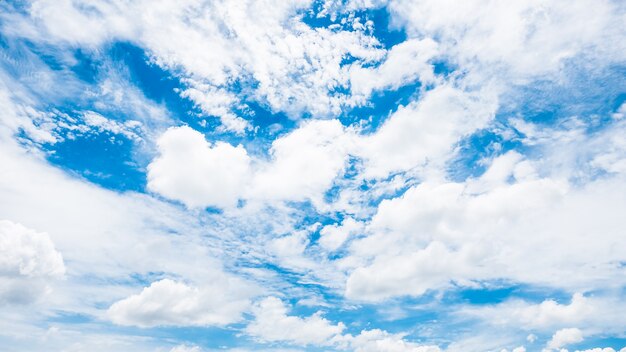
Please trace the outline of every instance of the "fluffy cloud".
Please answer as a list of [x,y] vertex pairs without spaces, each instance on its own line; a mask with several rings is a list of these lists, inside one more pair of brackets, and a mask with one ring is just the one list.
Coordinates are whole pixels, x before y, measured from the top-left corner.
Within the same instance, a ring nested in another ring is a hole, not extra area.
[[255,317],[254,321],[247,326],[246,332],[262,341],[272,342],[273,341],[283,341],[303,345],[310,344],[323,345],[327,345],[333,337],[341,333],[345,327],[342,323],[335,325],[323,318],[319,312],[309,317],[303,318],[287,315],[287,308],[280,299],[273,297],[268,297],[257,304],[252,311]]
[[302,318],[287,315],[287,307],[280,299],[273,297],[267,297],[256,305],[253,310],[256,319],[247,326],[246,332],[262,341],[273,342],[279,341],[297,345],[310,345],[332,346],[337,349],[364,352],[438,352],[442,351],[436,346],[427,346],[405,341],[402,334],[392,334],[378,329],[361,331],[358,335],[342,334],[345,327],[344,323],[333,324],[322,317],[320,312],[308,317]]
[[624,31],[617,23],[621,23],[619,3],[607,0],[599,1],[579,0],[571,2],[565,7],[558,1],[537,0],[514,3],[503,1],[492,1],[487,4],[481,1],[466,1],[461,4],[451,1],[426,0],[420,1],[392,0],[388,6],[397,24],[406,28],[410,36],[424,36],[436,38],[451,61],[469,71],[471,75],[492,78],[495,71],[503,78],[517,81],[558,71],[563,61],[584,53],[600,62],[610,63],[624,58],[623,43],[615,46],[608,43],[618,42]]
[[243,312],[249,305],[243,285],[231,280],[217,281],[208,286],[195,287],[168,279],[164,279],[153,283],[148,287],[144,288],[141,293],[129,297],[115,303],[109,308],[107,314],[114,323],[122,325],[132,325],[142,327],[165,326],[207,326],[214,325],[223,326],[239,321]]
[[385,60],[378,66],[374,68],[364,68],[359,66],[351,67],[350,74],[351,89],[354,94],[360,94],[368,97],[374,91],[386,89],[396,89],[404,85],[418,80],[424,84],[432,83],[435,78],[432,66],[429,62],[438,54],[436,42],[430,39],[416,40],[418,39],[412,39],[403,42],[391,48],[387,53]]
[[551,339],[547,344],[548,349],[559,349],[567,345],[580,342],[584,340],[583,336],[582,331],[576,328],[565,328],[555,332]]
[[[613,295],[601,296],[586,296],[576,292],[568,303],[559,303],[552,299],[547,299],[540,303],[533,303],[518,299],[510,300],[497,305],[478,307],[466,307],[460,310],[458,314],[468,317],[478,317],[484,322],[492,326],[513,327],[529,330],[549,331],[564,326],[577,326],[588,334],[599,334],[619,331],[626,322],[626,319],[616,312],[621,310],[624,305],[621,298]],[[536,336],[531,334],[528,341],[533,343]]]
[[357,352],[441,352],[440,348],[436,346],[427,346],[405,341],[401,334],[388,334],[390,333],[377,329],[372,330],[363,330],[360,334],[353,337],[350,334],[345,337],[349,342],[350,350]]
[[[381,202],[366,231],[369,235],[355,241],[349,246],[352,254],[348,262],[355,266],[347,282],[346,292],[351,298],[378,299],[399,295],[420,295],[428,289],[443,288],[451,282],[462,284],[468,280],[510,279],[515,281],[584,290],[595,286],[600,277],[613,277],[624,257],[612,250],[610,243],[622,242],[616,229],[624,226],[623,221],[616,211],[626,205],[610,194],[624,187],[620,177],[598,180],[581,187],[574,187],[561,177],[539,177],[534,165],[513,152],[495,159],[482,177],[461,183],[448,182],[440,183],[424,182],[407,190],[401,197]],[[566,248],[559,247],[559,256],[547,254],[556,243],[569,243]],[[577,267],[578,276],[560,275]],[[605,285],[622,285],[611,280],[603,280]],[[593,225],[585,214],[594,213]],[[588,238],[590,232],[604,240]]]
[[50,280],[62,277],[65,272],[65,268],[62,256],[55,248],[48,234],[44,233],[39,233],[20,224],[5,220],[0,220],[0,303],[28,303],[34,300],[45,291]]
[[449,157],[454,145],[461,138],[484,126],[493,118],[496,107],[494,96],[488,91],[469,93],[448,85],[443,85],[424,93],[420,100],[405,107],[398,108],[376,132],[360,140],[356,154],[364,159],[364,176],[383,178],[392,172],[405,171],[413,168],[424,167],[428,162],[436,164],[443,162]]
[[349,217],[343,220],[341,224],[329,225],[323,227],[320,231],[320,236],[319,243],[325,250],[333,251],[339,248],[350,236],[355,234],[363,228],[363,224]]
[[148,167],[148,188],[153,191],[172,199],[180,200],[189,207],[203,207],[207,206],[226,207],[231,207],[235,206],[249,175],[250,169],[250,158],[242,146],[234,147],[227,143],[220,142],[210,145],[202,134],[188,127],[179,127],[167,130],[158,140],[159,156],[152,161]]
[[326,121],[312,121],[303,125],[292,132],[275,140],[270,150],[271,159],[267,162],[260,165],[253,179],[249,195],[251,199],[305,200],[311,198],[319,198],[332,184],[334,179],[342,173],[346,165],[348,153],[351,147],[353,137],[351,132],[346,130],[338,120],[328,120]]
[[201,352],[201,351],[200,347],[196,346],[180,345],[174,347],[169,351],[172,352]]
[[[240,2],[231,0],[215,1],[188,0],[172,3],[164,1],[114,2],[105,1],[87,2],[36,0],[30,6],[28,19],[12,19],[23,29],[19,34],[61,43],[77,45],[97,46],[115,40],[130,41],[146,49],[157,65],[179,72],[188,87],[180,93],[193,100],[206,114],[220,116],[225,128],[241,133],[250,126],[232,114],[231,109],[237,107],[241,97],[233,94],[239,84],[250,88],[249,97],[266,104],[274,111],[282,111],[293,117],[308,113],[318,116],[338,115],[342,107],[353,105],[358,102],[337,88],[349,86],[350,77],[349,68],[380,59],[383,54],[376,39],[369,34],[371,27],[357,18],[350,18],[346,28],[310,28],[300,17],[313,3],[309,0],[286,1],[278,3],[266,0]],[[348,56],[355,58],[357,62],[347,65],[342,61]],[[162,23],[169,23],[166,29]]]

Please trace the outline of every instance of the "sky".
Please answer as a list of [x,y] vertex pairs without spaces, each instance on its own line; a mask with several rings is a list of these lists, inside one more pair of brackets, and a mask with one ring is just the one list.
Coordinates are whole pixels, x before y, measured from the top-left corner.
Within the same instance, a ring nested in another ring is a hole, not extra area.
[[0,0],[0,351],[178,352],[243,351],[467,352],[626,352],[626,2],[611,0]]

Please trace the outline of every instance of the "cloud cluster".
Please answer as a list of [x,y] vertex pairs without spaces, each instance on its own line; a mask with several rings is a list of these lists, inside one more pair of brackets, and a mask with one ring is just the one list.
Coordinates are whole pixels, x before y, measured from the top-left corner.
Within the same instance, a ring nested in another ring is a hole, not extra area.
[[48,289],[48,284],[53,280],[61,278],[65,273],[65,267],[62,256],[55,248],[48,234],[44,233],[39,233],[20,224],[5,220],[0,220],[0,304],[12,304],[29,303],[35,300]]
[[298,345],[311,345],[326,346],[340,350],[347,350],[359,352],[438,352],[442,351],[436,346],[427,346],[405,341],[402,334],[391,334],[385,331],[377,329],[371,330],[362,330],[358,335],[342,334],[346,327],[343,323],[333,324],[321,316],[321,311],[311,316],[303,318],[288,315],[287,307],[281,300],[275,297],[267,297],[258,303],[253,310],[255,318],[246,329],[247,333],[263,341],[274,342],[280,341]]
[[115,324],[144,327],[163,326],[223,326],[239,321],[243,312],[249,304],[244,284],[231,280],[214,281],[211,285],[198,288],[168,279],[164,279],[153,283],[148,287],[144,288],[141,293],[128,297],[113,304],[107,311],[109,317]]

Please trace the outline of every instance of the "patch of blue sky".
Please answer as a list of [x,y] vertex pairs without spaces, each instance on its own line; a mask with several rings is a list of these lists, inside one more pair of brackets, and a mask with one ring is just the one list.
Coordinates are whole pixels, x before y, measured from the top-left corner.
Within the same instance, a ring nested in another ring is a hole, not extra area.
[[565,120],[576,117],[593,125],[600,126],[610,121],[610,116],[624,101],[626,82],[626,66],[612,66],[602,69],[594,69],[598,72],[590,73],[575,63],[565,64],[561,79],[539,80],[522,86],[514,87],[511,92],[503,97],[499,114],[504,117],[511,116],[521,117],[526,121],[546,126],[557,126]]
[[464,303],[475,305],[489,305],[498,304],[513,299],[519,299],[534,303],[540,303],[547,299],[551,299],[561,304],[570,304],[572,296],[571,293],[561,290],[545,287],[533,286],[529,285],[498,280],[490,280],[492,281],[482,283],[482,287],[478,288],[460,287],[446,292],[442,299],[442,302],[452,304]]
[[626,347],[626,336],[607,336],[610,334],[606,334],[603,336],[594,336],[593,338],[589,338],[579,343],[568,346],[570,350],[586,350],[600,347],[601,348],[612,348],[617,351],[621,349]]
[[364,128],[362,133],[373,133],[391,114],[397,110],[399,106],[404,106],[415,99],[419,93],[421,86],[421,82],[413,82],[394,90],[390,89],[374,92],[365,105],[356,107],[352,109],[348,109],[339,116],[339,120],[345,125],[357,124],[362,123]]
[[157,104],[165,106],[170,114],[181,124],[185,124],[202,132],[212,131],[219,125],[216,117],[201,118],[204,114],[193,102],[180,96],[180,91],[185,89],[185,85],[180,81],[180,73],[167,71],[151,61],[148,53],[140,47],[128,42],[117,42],[112,44],[107,54],[111,61],[121,64],[128,73],[130,82],[136,86],[150,100]]
[[[204,348],[213,349],[220,349],[226,347],[242,347],[253,344],[241,335],[239,330],[245,326],[238,324],[234,324],[227,327],[155,327],[148,330],[130,329],[135,331],[136,334],[149,336],[153,338],[164,340],[169,340],[177,344],[181,342],[189,342]],[[119,332],[125,332],[123,329]]]
[[106,188],[121,191],[131,190],[141,192],[145,189],[145,173],[142,167],[133,162],[133,142],[123,137],[105,132],[73,139],[66,139],[62,142],[51,145],[44,145],[43,149],[48,152],[48,160],[53,164],[58,165],[77,174],[93,183],[100,185]]
[[458,150],[456,155],[448,164],[447,169],[449,179],[456,182],[461,182],[469,178],[474,178],[478,177],[484,173],[489,165],[488,161],[509,151],[514,150],[522,153],[528,148],[517,138],[505,138],[498,130],[505,128],[505,126],[496,122],[495,125],[501,125],[497,128],[492,128],[482,129],[461,140],[457,146]]
[[326,14],[320,12],[324,3],[323,1],[316,1],[313,5],[310,11],[306,12],[303,17],[303,22],[313,28],[327,28],[333,25],[338,25],[342,30],[350,29],[351,23],[343,20],[351,18],[359,18],[362,25],[367,21],[372,21],[374,24],[372,34],[384,48],[389,48],[406,40],[406,34],[403,30],[393,27],[390,23],[390,16],[386,8],[380,7],[354,11],[349,13],[342,12],[343,6],[337,6]]

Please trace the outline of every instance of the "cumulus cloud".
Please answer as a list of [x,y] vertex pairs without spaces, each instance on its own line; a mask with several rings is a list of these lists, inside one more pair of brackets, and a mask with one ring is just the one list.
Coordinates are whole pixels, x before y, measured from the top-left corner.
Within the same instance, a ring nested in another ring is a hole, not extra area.
[[171,352],[201,352],[201,348],[197,346],[184,345],[183,343],[183,345],[179,345],[174,347],[169,351]]
[[402,334],[393,334],[377,329],[372,330],[364,330],[359,334],[353,337],[350,334],[343,338],[348,341],[349,349],[358,352],[438,352],[442,351],[439,347],[430,345],[418,345],[420,344],[405,341]]
[[180,201],[189,207],[204,207],[208,206],[223,207],[234,207],[242,192],[249,175],[251,161],[245,149],[241,146],[234,147],[228,143],[220,142],[211,145],[202,134],[186,126],[168,129],[158,140],[159,156],[148,165],[148,188],[166,197]]
[[244,286],[232,279],[213,282],[210,286],[195,287],[169,279],[164,279],[153,283],[139,293],[116,302],[108,309],[107,315],[115,324],[144,327],[163,326],[223,326],[239,321],[242,314],[249,304]]
[[323,227],[320,231],[320,236],[319,243],[325,250],[333,251],[337,249],[352,235],[354,235],[363,228],[363,224],[349,217],[343,220],[340,224],[328,225]]
[[428,346],[406,341],[403,334],[391,334],[385,331],[377,329],[371,330],[362,330],[358,335],[342,334],[346,327],[343,323],[333,324],[321,316],[321,311],[311,316],[303,318],[288,315],[287,307],[281,300],[275,297],[267,297],[258,303],[252,310],[255,318],[246,329],[247,333],[263,341],[270,342],[282,341],[297,345],[306,345],[331,346],[336,349],[363,352],[441,352],[440,348],[436,346]]
[[424,84],[432,83],[435,79],[432,65],[429,62],[438,54],[437,45],[431,38],[419,40],[411,39],[403,42],[389,49],[385,60],[378,66],[374,68],[365,68],[358,66],[351,67],[350,74],[351,89],[354,94],[361,94],[367,97],[374,91],[386,89],[396,89],[411,82],[418,81]]
[[512,4],[504,1],[494,1],[487,4],[480,1],[467,1],[461,4],[450,1],[427,0],[419,1],[393,0],[388,5],[397,24],[406,28],[410,36],[426,36],[435,37],[450,60],[484,79],[497,72],[503,77],[517,81],[558,71],[562,62],[577,55],[584,53],[605,64],[623,59],[623,43],[616,46],[610,44],[623,35],[623,29],[616,27],[620,20],[620,4],[607,0],[601,1],[577,0],[563,7],[560,2],[529,1]]
[[351,147],[353,137],[338,120],[327,120],[325,121],[311,121],[296,129],[292,132],[275,140],[272,144],[270,151],[271,159],[267,162],[260,165],[254,176],[249,194],[251,199],[271,199],[300,201],[312,198],[319,198],[332,184],[334,179],[342,173],[346,165],[348,153]]
[[472,94],[445,84],[425,93],[419,100],[404,107],[399,107],[376,132],[360,140],[356,154],[364,158],[364,169],[363,173],[364,177],[386,178],[389,173],[408,170],[424,166],[428,163],[438,163],[448,159],[455,143],[461,138],[484,126],[493,118],[496,107],[494,96],[487,91]]
[[[512,299],[496,305],[489,305],[481,307],[474,307],[466,306],[457,313],[463,316],[480,318],[484,322],[492,326],[513,327],[529,330],[549,331],[564,326],[576,326],[590,334],[617,332],[623,324],[626,324],[626,319],[616,312],[620,310],[623,305],[619,296],[612,295],[600,296],[586,296],[580,293],[574,293],[568,303],[560,303],[552,299],[547,299],[539,303],[534,303],[519,299]],[[534,334],[530,334],[527,339],[531,343],[538,339]]]
[[47,233],[39,233],[20,224],[5,220],[0,220],[0,283],[0,303],[29,303],[33,301],[46,291],[50,281],[62,277],[65,273],[65,268],[62,256],[55,248],[52,241]]
[[584,341],[582,331],[576,328],[564,328],[555,332],[551,339],[547,344],[547,349],[559,349],[564,346]]
[[284,341],[302,345],[312,344],[321,345],[327,345],[334,336],[341,334],[345,327],[342,323],[334,324],[322,317],[320,312],[305,318],[301,318],[287,315],[288,310],[284,303],[279,299],[275,297],[267,297],[258,303],[252,310],[255,318],[246,328],[246,332],[262,341],[272,342],[273,341]]

